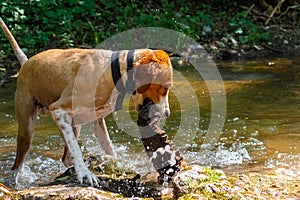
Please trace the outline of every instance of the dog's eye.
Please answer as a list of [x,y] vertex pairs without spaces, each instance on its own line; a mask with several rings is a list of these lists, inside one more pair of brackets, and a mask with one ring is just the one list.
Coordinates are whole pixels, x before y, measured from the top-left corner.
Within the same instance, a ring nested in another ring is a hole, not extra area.
[[165,95],[166,95],[169,89],[168,87],[164,87],[164,86],[160,88],[160,92],[159,93],[164,96]]

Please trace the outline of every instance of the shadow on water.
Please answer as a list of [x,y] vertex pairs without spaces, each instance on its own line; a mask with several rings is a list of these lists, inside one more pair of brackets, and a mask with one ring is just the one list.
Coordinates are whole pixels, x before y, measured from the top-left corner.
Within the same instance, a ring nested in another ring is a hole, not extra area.
[[[176,70],[180,72],[189,82],[196,94],[200,107],[200,123],[195,130],[184,130],[189,138],[189,132],[195,133],[195,137],[189,139],[189,144],[178,142],[177,147],[184,150],[184,155],[188,163],[195,163],[217,167],[221,167],[229,172],[260,171],[281,168],[288,168],[296,175],[298,170],[300,150],[298,146],[300,135],[300,62],[295,58],[289,59],[270,59],[254,61],[219,63],[218,67],[224,80],[227,98],[227,115],[223,131],[214,151],[203,154],[199,153],[201,145],[204,139],[210,120],[210,97],[205,83],[192,67],[181,67],[174,64]],[[60,161],[63,150],[63,143],[50,116],[39,116],[32,147],[26,160],[27,164],[37,177],[37,183],[47,182],[64,169]],[[14,115],[13,106],[13,96],[15,88],[15,81],[0,89],[0,178],[5,179],[11,175],[10,167],[13,163],[15,155],[17,126]],[[112,115],[107,118],[107,124],[119,158],[122,165],[130,166],[138,172],[143,174],[149,171],[154,171],[144,151],[139,135],[129,134],[122,128],[116,126],[116,115]],[[169,134],[171,139],[175,137],[180,123],[189,123],[181,118],[183,112],[188,112],[190,108],[180,105],[178,98],[172,91],[170,97],[171,115],[165,122],[164,129]],[[81,135],[82,149],[87,153],[102,153],[96,146],[96,142],[88,128],[84,128]],[[135,122],[137,118],[131,106],[131,116]],[[187,91],[182,90],[182,95],[189,95]]]

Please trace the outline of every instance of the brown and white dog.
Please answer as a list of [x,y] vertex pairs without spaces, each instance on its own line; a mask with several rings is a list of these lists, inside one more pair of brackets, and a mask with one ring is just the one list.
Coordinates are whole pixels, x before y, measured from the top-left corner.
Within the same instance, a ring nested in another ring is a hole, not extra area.
[[[116,55],[113,51],[96,49],[69,49],[65,50],[55,49],[44,51],[28,59],[18,45],[14,38],[1,18],[0,19],[0,25],[11,44],[21,66],[18,76],[16,93],[15,94],[15,111],[18,124],[17,153],[15,162],[12,168],[13,170],[21,168],[23,164],[27,153],[31,145],[34,132],[34,128],[38,112],[41,108],[49,110],[58,127],[65,144],[65,149],[62,161],[66,167],[73,165],[77,174],[78,181],[81,183],[85,182],[90,185],[98,186],[98,179],[86,166],[83,160],[81,151],[77,142],[77,138],[80,132],[80,126],[84,124],[91,124],[91,126],[100,146],[104,149],[107,154],[116,157],[116,155],[108,134],[104,118],[115,110],[117,98],[120,93],[116,88],[112,72],[112,61],[112,56]],[[139,49],[134,51],[132,58],[132,77],[135,84],[135,90],[132,95],[135,107],[138,112],[141,108],[145,99],[151,99],[155,104],[162,116],[168,116],[170,112],[168,101],[168,92],[173,83],[172,76],[172,67],[168,55],[162,50]],[[117,64],[120,68],[121,82],[126,87],[126,81],[129,77],[127,72],[128,58],[129,50],[118,51],[117,58]]]

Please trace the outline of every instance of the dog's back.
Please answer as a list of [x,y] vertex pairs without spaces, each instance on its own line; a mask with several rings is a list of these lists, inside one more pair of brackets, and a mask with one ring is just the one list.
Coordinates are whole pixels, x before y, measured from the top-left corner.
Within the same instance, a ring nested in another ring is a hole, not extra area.
[[[81,96],[84,100],[85,103],[94,98],[96,92],[89,94],[87,88],[91,89],[98,85],[94,83],[98,83],[99,90],[105,93],[105,90],[109,89],[108,94],[113,90],[114,85],[111,79],[111,75],[105,71],[110,70],[110,57],[113,51],[96,49],[52,49],[37,54],[30,58],[22,67],[19,72],[18,81],[17,86],[22,85],[30,88],[30,95],[38,100],[44,107],[48,108],[48,106],[59,99],[65,90],[76,93],[70,95],[71,97]],[[109,95],[102,95],[104,101],[99,104],[103,104],[108,101]],[[84,87],[84,92],[79,90]],[[76,91],[72,90],[75,86]],[[94,91],[98,91],[96,87]]]

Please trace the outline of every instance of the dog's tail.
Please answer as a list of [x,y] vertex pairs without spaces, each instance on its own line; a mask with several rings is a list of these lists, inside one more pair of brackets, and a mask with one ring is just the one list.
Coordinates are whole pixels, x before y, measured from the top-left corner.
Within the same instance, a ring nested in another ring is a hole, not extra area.
[[12,34],[0,16],[0,25],[3,30],[5,35],[9,41],[14,51],[21,66],[28,60],[27,56],[25,54],[19,46],[15,39],[14,38]]

